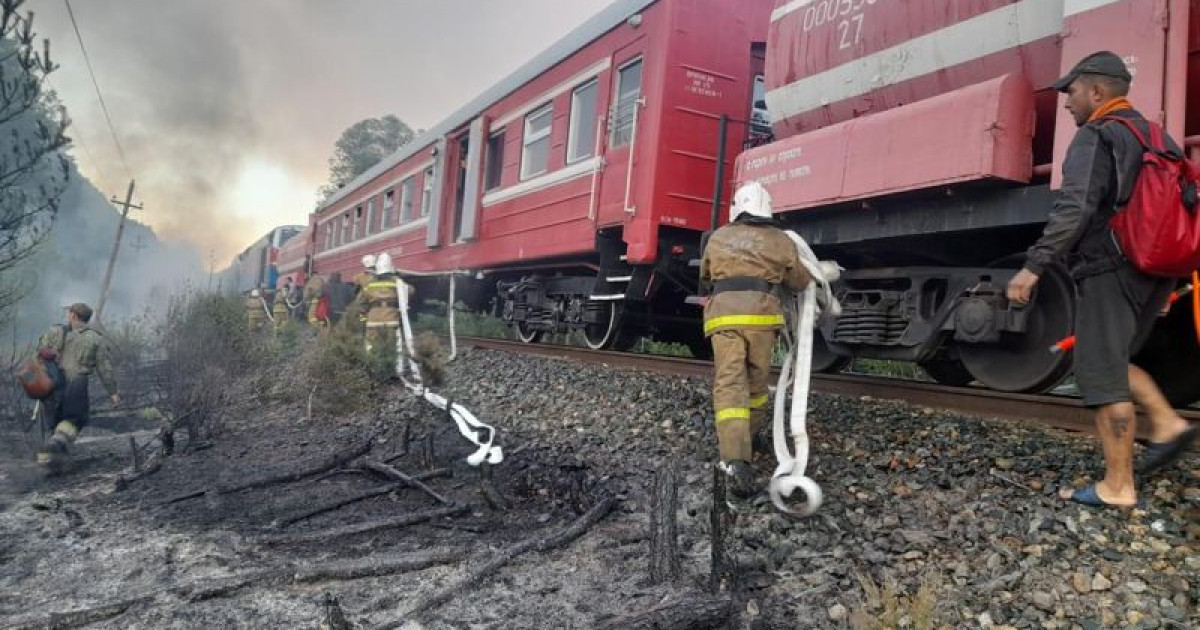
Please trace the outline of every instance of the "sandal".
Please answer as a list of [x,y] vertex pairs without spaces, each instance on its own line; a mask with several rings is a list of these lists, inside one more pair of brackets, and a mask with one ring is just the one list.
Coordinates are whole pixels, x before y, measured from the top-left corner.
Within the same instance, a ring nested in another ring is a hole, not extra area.
[[1174,463],[1193,444],[1200,433],[1200,428],[1190,426],[1173,440],[1163,443],[1147,442],[1144,458],[1137,471],[1142,476]]

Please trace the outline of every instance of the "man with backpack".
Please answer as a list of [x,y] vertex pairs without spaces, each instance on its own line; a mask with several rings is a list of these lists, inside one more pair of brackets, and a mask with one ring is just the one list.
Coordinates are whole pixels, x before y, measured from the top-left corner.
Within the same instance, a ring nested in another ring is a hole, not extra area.
[[89,420],[89,377],[94,373],[98,376],[109,394],[114,407],[119,407],[121,400],[108,354],[107,343],[99,332],[89,326],[93,310],[84,303],[75,303],[68,308],[68,326],[53,326],[39,341],[39,351],[53,350],[65,377],[65,385],[57,390],[44,403],[44,420],[51,435],[37,454],[37,463],[53,472],[63,464],[69,448]]
[[[1043,235],[1028,251],[1024,268],[1014,276],[1007,289],[1007,298],[1019,306],[1028,305],[1039,278],[1051,264],[1070,262],[1077,287],[1075,375],[1085,405],[1096,410],[1096,424],[1104,449],[1106,476],[1094,485],[1062,495],[1070,500],[1093,506],[1129,507],[1138,504],[1133,472],[1133,450],[1136,416],[1133,399],[1141,405],[1150,419],[1149,448],[1139,472],[1146,473],[1173,461],[1195,439],[1197,431],[1175,412],[1149,374],[1129,361],[1147,339],[1178,281],[1171,276],[1146,274],[1146,268],[1116,224],[1141,216],[1139,211],[1155,193],[1148,193],[1147,184],[1159,184],[1159,173],[1149,174],[1143,168],[1150,137],[1161,141],[1178,162],[1183,154],[1178,145],[1135,110],[1127,98],[1132,77],[1121,58],[1107,50],[1087,56],[1053,86],[1066,94],[1066,106],[1079,128],[1063,160],[1063,180]],[[1177,184],[1172,192],[1161,186],[1161,199],[1150,206],[1178,205],[1181,191]]]

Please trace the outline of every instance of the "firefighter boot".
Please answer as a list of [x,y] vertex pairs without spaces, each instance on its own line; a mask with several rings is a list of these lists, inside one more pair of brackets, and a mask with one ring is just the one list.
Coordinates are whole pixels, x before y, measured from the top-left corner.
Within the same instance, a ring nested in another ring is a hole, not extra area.
[[749,504],[749,500],[755,496],[758,490],[754,483],[754,472],[749,463],[743,460],[732,460],[727,462],[722,460],[718,465],[719,469],[726,474],[726,501],[731,510],[738,511],[744,510]]
[[[68,435],[56,428],[55,432],[49,437],[43,447],[39,449],[36,456],[38,465],[44,470],[47,475],[51,476],[63,473],[69,465],[69,446],[72,441]],[[60,427],[65,423],[59,423]]]

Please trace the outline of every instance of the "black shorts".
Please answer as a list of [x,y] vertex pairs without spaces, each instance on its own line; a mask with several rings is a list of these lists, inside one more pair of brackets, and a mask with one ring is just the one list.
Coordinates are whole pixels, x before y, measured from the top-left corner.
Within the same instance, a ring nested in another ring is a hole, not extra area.
[[1131,401],[1128,372],[1131,357],[1144,345],[1176,284],[1175,280],[1146,276],[1124,261],[1113,270],[1081,279],[1077,283],[1078,292],[1074,373],[1085,405],[1092,407]]

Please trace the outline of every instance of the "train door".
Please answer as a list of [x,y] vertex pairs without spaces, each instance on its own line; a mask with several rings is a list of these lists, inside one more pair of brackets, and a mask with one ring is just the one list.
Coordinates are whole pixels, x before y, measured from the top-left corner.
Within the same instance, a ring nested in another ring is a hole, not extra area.
[[470,139],[469,134],[463,134],[457,139],[455,160],[456,168],[453,223],[452,242],[461,242],[463,238],[463,216],[468,169],[467,157]]
[[452,244],[475,240],[478,235],[479,212],[481,200],[481,189],[484,147],[488,133],[487,119],[481,117],[474,120],[467,130],[452,139],[452,151],[451,160],[447,164],[453,164],[453,179],[454,183],[451,232]]
[[601,226],[622,224],[626,218],[638,213],[634,201],[634,182],[633,171],[637,163],[639,121],[645,106],[643,95],[643,57],[644,41],[639,41],[617,52],[614,56],[614,69],[611,73],[610,107],[608,111],[604,159],[605,163],[603,182],[598,194],[598,222]]

